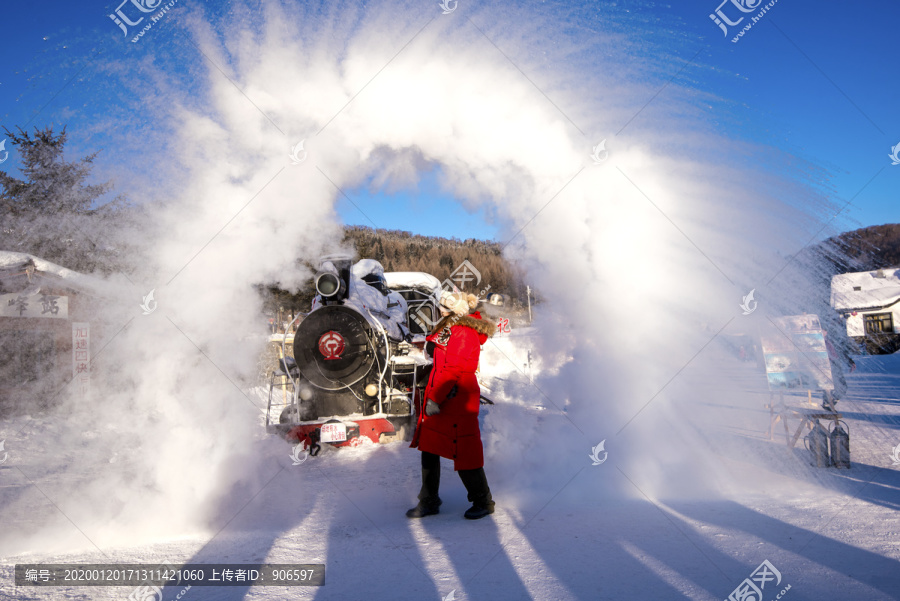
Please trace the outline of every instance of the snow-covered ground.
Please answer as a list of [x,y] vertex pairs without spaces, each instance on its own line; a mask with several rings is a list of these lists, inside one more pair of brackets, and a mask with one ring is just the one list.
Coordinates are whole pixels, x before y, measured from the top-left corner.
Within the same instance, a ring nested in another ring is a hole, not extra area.
[[[0,466],[0,599],[126,599],[132,588],[14,587],[13,566],[17,563],[325,563],[326,577],[322,587],[193,587],[182,599],[486,599],[649,599],[725,600],[765,559],[780,572],[781,582],[766,584],[763,599],[790,600],[900,599],[900,465],[892,465],[892,449],[900,443],[900,355],[857,358],[858,370],[849,377],[849,394],[837,405],[850,429],[852,470],[811,468],[802,440],[788,451],[780,423],[769,442],[766,380],[755,366],[720,354],[693,362],[668,388],[671,397],[655,399],[627,427],[604,433],[606,459],[595,466],[589,456],[600,441],[580,432],[563,402],[528,378],[526,351],[536,332],[523,331],[487,344],[482,375],[496,403],[483,416],[487,474],[497,503],[496,514],[480,521],[464,521],[465,492],[449,463],[444,462],[441,514],[418,521],[404,517],[419,487],[418,453],[402,443],[327,451],[293,466],[290,445],[260,434],[253,452],[265,458],[259,479],[226,491],[219,500],[195,499],[197,505],[212,505],[210,525],[176,536],[123,528],[113,537],[85,511],[72,509],[81,482],[92,487],[97,471],[116,472],[127,487],[129,458],[100,418],[68,440],[65,414],[0,422],[0,436],[8,456]],[[163,591],[167,601],[182,592],[180,587]],[[536,375],[559,367],[532,365]],[[646,427],[647,438],[639,445],[634,440]],[[803,397],[787,399],[799,407]]]

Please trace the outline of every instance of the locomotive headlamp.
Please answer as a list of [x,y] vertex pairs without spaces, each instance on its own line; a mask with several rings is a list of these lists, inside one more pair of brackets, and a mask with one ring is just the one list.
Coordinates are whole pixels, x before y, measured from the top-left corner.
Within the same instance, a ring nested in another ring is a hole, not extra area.
[[377,394],[378,389],[376,385],[374,384],[368,384],[365,388],[365,392],[368,396],[373,397]]
[[325,257],[322,261],[314,279],[316,290],[320,297],[328,304],[334,304],[345,299],[347,295],[350,275],[350,259],[343,257]]
[[326,272],[319,275],[316,280],[316,291],[322,296],[327,298],[336,295],[340,289],[340,278],[332,273]]
[[299,394],[300,398],[305,401],[310,400],[313,396],[313,392],[309,386],[305,386],[305,385],[300,387]]

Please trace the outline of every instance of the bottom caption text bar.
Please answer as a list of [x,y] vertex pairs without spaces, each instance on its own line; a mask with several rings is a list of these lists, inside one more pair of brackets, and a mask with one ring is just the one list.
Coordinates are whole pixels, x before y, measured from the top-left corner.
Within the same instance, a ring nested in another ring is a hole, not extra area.
[[187,564],[179,566],[168,564],[15,564],[15,586],[192,586],[245,586],[249,584],[256,586],[321,586],[324,582],[325,564]]

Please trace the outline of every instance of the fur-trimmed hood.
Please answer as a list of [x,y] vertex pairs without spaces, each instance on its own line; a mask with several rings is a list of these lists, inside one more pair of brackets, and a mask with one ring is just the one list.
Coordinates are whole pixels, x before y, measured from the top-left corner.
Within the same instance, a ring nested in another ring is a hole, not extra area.
[[438,332],[448,325],[450,326],[459,325],[471,328],[481,334],[491,337],[496,330],[496,326],[492,323],[483,319],[469,315],[462,316],[448,315],[440,320],[434,330],[434,332]]

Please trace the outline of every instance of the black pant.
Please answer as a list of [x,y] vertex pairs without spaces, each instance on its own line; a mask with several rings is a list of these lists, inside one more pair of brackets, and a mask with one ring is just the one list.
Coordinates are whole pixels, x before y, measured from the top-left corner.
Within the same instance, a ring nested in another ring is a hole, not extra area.
[[[421,464],[423,485],[417,498],[425,504],[434,506],[440,504],[440,499],[438,494],[440,481],[440,459],[438,455],[427,452],[422,452]],[[468,500],[478,507],[486,507],[494,505],[483,467],[469,470],[458,470],[459,475],[468,493]]]

